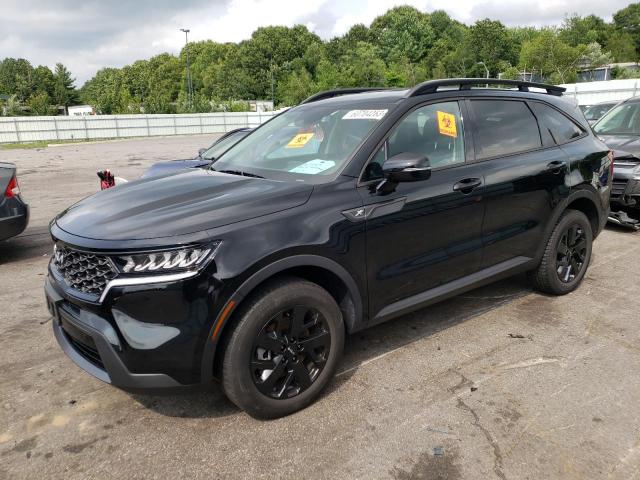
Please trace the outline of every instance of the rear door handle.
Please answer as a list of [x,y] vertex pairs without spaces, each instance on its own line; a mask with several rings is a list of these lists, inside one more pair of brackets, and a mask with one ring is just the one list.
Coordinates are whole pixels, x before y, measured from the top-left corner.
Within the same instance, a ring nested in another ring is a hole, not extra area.
[[464,194],[468,194],[472,192],[476,188],[482,185],[482,179],[478,178],[467,178],[456,182],[453,186],[453,190]]
[[566,164],[565,162],[561,161],[553,161],[548,164],[546,168],[550,171],[554,173],[559,173],[565,168]]

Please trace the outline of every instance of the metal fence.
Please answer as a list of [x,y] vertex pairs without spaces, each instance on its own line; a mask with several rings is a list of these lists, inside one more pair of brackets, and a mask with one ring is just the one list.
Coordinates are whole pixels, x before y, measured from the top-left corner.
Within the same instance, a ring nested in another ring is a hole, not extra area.
[[18,143],[42,141],[105,139],[190,134],[223,133],[240,127],[254,127],[273,117],[276,112],[225,112],[219,113],[184,114],[124,115],[17,117],[0,117],[0,143]]
[[640,94],[640,80],[632,79],[627,79],[623,80],[616,80],[588,82],[560,85],[566,88],[565,96],[573,97],[577,100],[579,105],[590,105],[596,103],[608,101],[620,101]]

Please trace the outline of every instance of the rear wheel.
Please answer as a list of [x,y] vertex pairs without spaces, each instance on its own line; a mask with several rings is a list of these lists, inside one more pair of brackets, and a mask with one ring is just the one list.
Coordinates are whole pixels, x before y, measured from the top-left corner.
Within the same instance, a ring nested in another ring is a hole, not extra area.
[[238,322],[226,346],[223,359],[222,376],[223,387],[229,399],[252,416],[260,418],[273,418],[287,415],[305,407],[314,400],[332,377],[342,353],[344,341],[344,327],[341,313],[335,301],[324,289],[313,283],[297,279],[284,279],[272,284],[252,298],[239,314]]
[[537,269],[532,273],[534,284],[537,289],[546,293],[561,295],[569,293],[577,288],[586,273],[591,257],[593,236],[589,220],[582,212],[575,210],[568,210],[561,217],[554,229],[549,239],[541,262]]

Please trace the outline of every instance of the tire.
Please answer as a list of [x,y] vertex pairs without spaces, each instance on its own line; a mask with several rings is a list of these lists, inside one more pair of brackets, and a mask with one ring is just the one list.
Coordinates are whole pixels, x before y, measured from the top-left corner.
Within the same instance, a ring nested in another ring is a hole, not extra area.
[[[532,272],[532,278],[535,288],[542,292],[555,295],[564,295],[573,291],[579,286],[587,270],[591,258],[593,235],[590,223],[584,213],[576,210],[568,210],[563,213],[551,234],[546,246],[543,257],[537,269]],[[572,242],[571,228],[575,229],[575,237],[579,237],[576,242]],[[572,258],[571,262],[566,262],[566,258]],[[576,243],[572,246],[568,244]],[[578,270],[577,275],[574,270]]]
[[232,402],[254,418],[267,419],[285,416],[304,408],[316,399],[332,377],[342,356],[345,334],[343,319],[339,307],[329,293],[316,284],[297,278],[287,278],[275,281],[253,295],[241,309],[234,329],[223,348],[222,385],[225,393]]

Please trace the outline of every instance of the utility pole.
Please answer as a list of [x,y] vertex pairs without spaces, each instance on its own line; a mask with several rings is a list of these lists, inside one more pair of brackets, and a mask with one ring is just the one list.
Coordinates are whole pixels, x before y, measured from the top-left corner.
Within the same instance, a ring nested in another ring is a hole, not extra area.
[[187,79],[188,101],[189,109],[191,109],[193,100],[193,89],[190,69],[190,65],[188,43],[188,34],[191,30],[182,28],[180,30],[185,33],[185,49],[186,55],[187,75]]
[[[489,79],[490,73],[490,72],[484,61],[477,62],[478,65],[483,65],[484,68],[486,72],[486,79]],[[487,83],[486,88],[488,88],[488,84]]]

